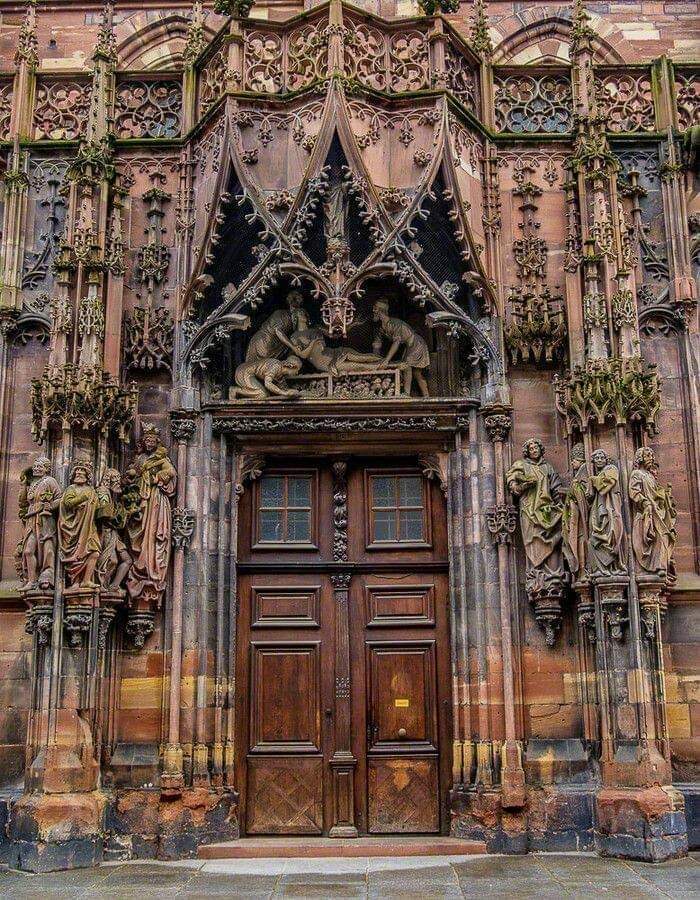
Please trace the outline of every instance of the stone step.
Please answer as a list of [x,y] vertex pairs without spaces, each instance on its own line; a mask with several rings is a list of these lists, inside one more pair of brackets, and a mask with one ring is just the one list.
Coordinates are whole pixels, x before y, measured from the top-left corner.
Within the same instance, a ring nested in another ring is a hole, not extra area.
[[486,853],[486,846],[483,842],[440,836],[429,836],[411,837],[396,836],[392,837],[362,837],[350,839],[340,839],[317,837],[278,837],[246,838],[235,841],[203,845],[198,848],[198,858],[205,859],[268,858],[290,858],[377,857],[475,855]]

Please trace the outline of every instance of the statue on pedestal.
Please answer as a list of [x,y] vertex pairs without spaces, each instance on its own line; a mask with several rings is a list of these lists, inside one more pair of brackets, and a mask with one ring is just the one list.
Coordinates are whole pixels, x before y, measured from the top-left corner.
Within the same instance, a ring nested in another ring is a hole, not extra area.
[[105,590],[111,592],[119,591],[131,565],[131,558],[121,534],[126,527],[127,513],[121,498],[122,493],[121,476],[117,469],[106,468],[97,491],[99,500],[98,519],[100,523],[101,545],[96,571],[100,585]]
[[20,517],[24,526],[24,532],[17,549],[17,554],[25,590],[50,590],[54,588],[57,539],[56,513],[61,493],[60,485],[50,473],[52,464],[46,456],[37,456],[30,469],[25,470],[20,477],[23,485],[19,499]]
[[676,538],[676,511],[670,485],[662,488],[657,479],[658,466],[653,449],[641,446],[635,453],[634,462],[635,466],[630,476],[629,487],[629,495],[633,506],[634,516],[632,528],[632,543],[636,561],[639,567],[646,572],[656,574],[664,578],[673,577],[673,554]]
[[561,598],[563,594],[565,578],[562,556],[562,499],[565,493],[560,477],[551,465],[544,461],[545,447],[539,439],[528,439],[523,446],[523,459],[515,461],[506,474],[508,489],[519,499],[520,523],[526,558],[526,591],[535,608],[535,616],[545,630],[547,642],[550,646],[554,643],[555,633],[561,622]]
[[96,587],[94,576],[100,549],[100,541],[96,519],[99,502],[97,493],[92,483],[93,477],[92,464],[88,461],[80,461],[73,464],[69,478],[70,483],[61,497],[58,512],[58,528],[60,544],[60,557],[65,567],[69,587]]
[[380,338],[375,346],[376,350],[381,350],[381,336],[391,340],[390,348],[376,368],[387,368],[402,345],[406,348],[401,362],[403,373],[403,391],[406,396],[410,396],[414,376],[422,397],[430,396],[424,372],[429,368],[430,358],[427,343],[407,322],[389,316],[389,300],[382,299],[376,301],[373,308],[374,320],[380,324]]
[[575,580],[585,573],[588,538],[588,519],[589,511],[588,504],[589,476],[583,444],[579,443],[573,446],[570,453],[572,474],[570,485],[565,497],[562,519],[563,549],[565,558]]
[[165,588],[168,566],[170,558],[172,521],[171,500],[176,490],[176,471],[160,439],[159,430],[148,423],[143,429],[140,452],[136,457],[127,473],[136,508],[130,513],[127,527],[134,559],[127,578],[126,586],[130,599],[159,603]]
[[589,524],[589,569],[591,574],[602,575],[624,574],[626,570],[624,564],[624,528],[618,467],[604,449],[596,449],[591,458],[593,472],[590,477],[588,495],[590,503]]

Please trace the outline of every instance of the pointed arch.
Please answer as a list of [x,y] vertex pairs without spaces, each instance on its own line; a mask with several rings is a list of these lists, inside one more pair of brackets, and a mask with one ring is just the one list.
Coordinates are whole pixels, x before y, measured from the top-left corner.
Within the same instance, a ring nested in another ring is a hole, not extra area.
[[[189,16],[184,12],[149,10],[135,13],[127,17],[114,27],[117,44],[118,64],[121,69],[172,71],[182,68],[184,47],[186,43],[190,21]],[[204,24],[204,34],[207,42],[211,41],[216,34],[221,24],[221,18],[211,14],[206,17]]]

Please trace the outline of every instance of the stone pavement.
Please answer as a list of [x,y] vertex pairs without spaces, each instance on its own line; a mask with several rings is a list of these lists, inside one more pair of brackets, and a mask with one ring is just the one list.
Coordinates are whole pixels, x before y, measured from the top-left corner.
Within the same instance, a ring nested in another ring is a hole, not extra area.
[[32,876],[0,869],[0,898],[133,898],[208,897],[262,898],[278,897],[329,898],[393,898],[425,900],[502,897],[512,900],[519,898],[604,897],[631,900],[638,898],[700,898],[700,853],[694,853],[688,858],[655,865],[604,859],[588,854],[535,854],[524,857],[499,856],[326,859],[254,859],[211,861],[194,860],[177,863],[110,863],[95,869]]

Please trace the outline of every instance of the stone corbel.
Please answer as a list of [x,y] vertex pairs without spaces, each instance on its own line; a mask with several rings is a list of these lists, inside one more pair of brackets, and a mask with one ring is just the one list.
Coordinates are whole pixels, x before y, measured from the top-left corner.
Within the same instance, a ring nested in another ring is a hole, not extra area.
[[237,479],[234,490],[236,502],[239,501],[245,489],[246,482],[252,483],[261,476],[266,464],[265,456],[259,453],[245,452],[240,455],[238,464]]
[[446,453],[426,453],[419,456],[418,461],[424,476],[429,480],[433,480],[437,481],[443,494],[447,496],[448,484],[448,458]]
[[188,550],[193,535],[196,523],[196,512],[192,509],[180,507],[176,507],[173,511],[172,520],[172,536],[173,546],[184,550]]
[[625,594],[626,580],[622,582],[617,582],[613,584],[599,583],[600,599],[603,621],[607,628],[610,639],[621,644],[625,639],[625,631],[629,623],[629,615],[628,602]]

